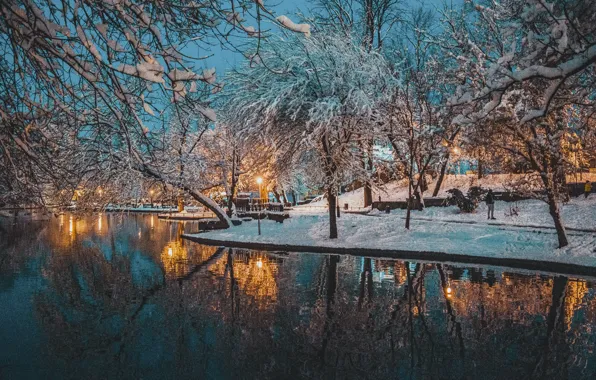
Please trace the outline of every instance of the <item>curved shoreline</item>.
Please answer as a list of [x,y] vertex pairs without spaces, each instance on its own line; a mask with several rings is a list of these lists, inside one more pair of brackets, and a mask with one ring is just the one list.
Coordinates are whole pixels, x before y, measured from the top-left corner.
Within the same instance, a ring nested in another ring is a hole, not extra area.
[[542,261],[530,259],[504,258],[468,255],[429,251],[389,250],[383,249],[355,248],[318,246],[250,242],[228,241],[201,237],[194,234],[183,234],[182,237],[191,241],[206,245],[269,251],[277,251],[347,255],[394,259],[436,262],[446,262],[495,266],[567,275],[596,277],[596,267],[550,261]]

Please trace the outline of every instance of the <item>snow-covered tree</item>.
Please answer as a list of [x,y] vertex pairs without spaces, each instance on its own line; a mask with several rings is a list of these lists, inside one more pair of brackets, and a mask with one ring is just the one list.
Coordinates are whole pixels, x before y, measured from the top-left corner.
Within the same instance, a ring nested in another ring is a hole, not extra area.
[[380,50],[384,47],[385,40],[391,37],[393,31],[404,19],[404,2],[400,0],[317,0],[312,12],[317,22],[316,24],[343,34],[354,37],[367,48]]
[[377,105],[388,98],[394,80],[385,61],[377,52],[371,52],[342,35],[321,31],[306,39],[298,35],[285,35],[277,40],[272,40],[260,49],[261,62],[248,64],[229,75],[230,88],[227,108],[236,116],[237,123],[260,131],[278,153],[278,157],[289,162],[298,162],[310,166],[313,176],[318,176],[321,185],[325,190],[329,204],[330,228],[330,238],[337,238],[337,231],[335,210],[337,189],[348,174],[368,180],[361,165],[363,157],[359,142],[373,137],[376,124],[373,119]]
[[396,45],[393,58],[394,75],[400,79],[401,85],[396,87],[390,102],[386,104],[385,135],[392,147],[398,172],[408,179],[408,206],[405,226],[409,229],[411,209],[413,205],[412,198],[415,197],[419,204],[423,205],[423,193],[427,190],[426,175],[430,170],[436,168],[444,158],[445,141],[453,140],[448,116],[441,108],[445,101],[442,89],[444,65],[436,46],[429,35],[433,26],[433,15],[431,11],[419,8],[414,10],[406,17],[401,29],[402,41]]
[[557,189],[564,185],[564,162],[561,150],[561,140],[565,134],[579,127],[569,116],[576,112],[592,112],[594,106],[596,49],[596,3],[586,0],[551,1],[545,0],[507,0],[500,2],[467,2],[463,11],[445,10],[444,15],[446,38],[440,41],[445,55],[451,59],[451,83],[455,90],[449,101],[459,115],[453,121],[467,128],[476,128],[486,122],[504,120],[511,132],[511,137],[517,141],[511,148],[522,145],[522,156],[540,176],[558,234],[560,247],[567,245],[567,240],[557,203],[562,192]]
[[[71,181],[70,170],[76,170],[76,176],[102,172],[104,168],[93,164],[94,158],[99,157],[117,171],[136,171],[147,177],[171,181],[171,176],[163,174],[155,158],[166,153],[157,137],[164,135],[158,129],[165,116],[173,119],[191,112],[207,121],[215,121],[215,114],[206,103],[207,98],[196,88],[207,85],[212,93],[219,90],[214,69],[200,69],[201,58],[210,54],[210,46],[215,43],[235,47],[237,37],[262,39],[261,20],[268,19],[289,30],[309,35],[309,25],[293,23],[287,16],[276,17],[259,1],[207,1],[189,2],[148,0],[88,1],[53,2],[44,0],[10,0],[0,3],[0,64],[4,69],[0,71],[0,114],[2,125],[0,153],[7,172],[4,183],[11,181],[7,178],[23,178],[22,168],[16,168],[10,161],[18,156],[25,159],[37,173],[34,181],[18,182],[39,195],[49,180],[62,183]],[[181,174],[173,184],[189,193],[227,222],[221,210],[192,183],[181,181],[185,177]],[[186,126],[179,137],[180,146],[185,145]],[[188,54],[195,51],[199,53],[193,57]]]
[[[352,38],[368,50],[374,49],[385,55],[392,50],[393,46],[387,46],[386,40],[394,40],[395,32],[405,19],[402,0],[318,0],[313,11],[313,18],[317,21],[315,25],[322,25],[327,29],[332,29],[338,33]],[[362,164],[369,177],[373,177],[375,168],[380,165],[375,160],[373,152],[375,143],[379,142],[372,139],[362,140],[363,159]],[[372,204],[372,187],[369,181],[364,181],[363,186],[363,204],[365,208]]]

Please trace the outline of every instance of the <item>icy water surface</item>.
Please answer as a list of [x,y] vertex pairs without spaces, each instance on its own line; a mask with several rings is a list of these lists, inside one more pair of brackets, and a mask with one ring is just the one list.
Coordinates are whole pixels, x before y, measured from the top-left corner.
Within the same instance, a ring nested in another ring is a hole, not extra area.
[[76,219],[65,216],[46,222],[13,225],[5,222],[0,225],[0,379],[251,379],[335,378],[340,379],[593,379],[596,372],[596,292],[593,280],[544,275],[496,267],[490,268],[371,259],[362,257],[296,253],[280,254],[203,246],[178,238],[181,231],[196,232],[196,225],[159,221],[155,215],[104,215]]

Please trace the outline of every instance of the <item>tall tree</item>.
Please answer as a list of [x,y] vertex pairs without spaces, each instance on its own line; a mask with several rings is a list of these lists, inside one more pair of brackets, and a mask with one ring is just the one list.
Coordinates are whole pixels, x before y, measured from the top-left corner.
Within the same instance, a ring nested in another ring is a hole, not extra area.
[[577,112],[593,113],[596,80],[594,74],[596,59],[596,3],[585,0],[548,1],[544,0],[509,0],[501,2],[481,2],[467,5],[462,11],[446,10],[444,14],[446,38],[439,42],[444,48],[445,55],[450,58],[452,71],[451,80],[455,90],[448,103],[458,111],[454,122],[468,128],[481,125],[484,120],[506,119],[514,129],[513,137],[523,146],[523,154],[540,178],[558,234],[559,247],[567,246],[568,242],[557,204],[563,192],[559,190],[564,184],[564,160],[562,160],[561,141],[565,133],[582,126],[570,116]]
[[226,106],[236,117],[237,123],[262,131],[264,136],[278,153],[276,157],[286,160],[286,165],[292,166],[291,162],[300,162],[312,169],[310,175],[325,191],[329,204],[330,238],[337,238],[335,206],[338,187],[348,176],[365,181],[369,180],[361,164],[363,158],[361,141],[374,137],[374,123],[371,122],[378,104],[388,97],[393,81],[391,73],[382,56],[365,48],[340,34],[323,31],[313,34],[310,39],[304,39],[297,35],[290,35],[277,41],[272,41],[261,49],[262,64],[245,65],[240,69],[230,74],[229,102]]

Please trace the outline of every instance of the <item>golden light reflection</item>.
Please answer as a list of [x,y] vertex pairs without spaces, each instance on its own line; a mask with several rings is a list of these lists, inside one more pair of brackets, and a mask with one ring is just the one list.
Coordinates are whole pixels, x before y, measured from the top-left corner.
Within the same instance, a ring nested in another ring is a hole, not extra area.
[[552,299],[553,281],[533,281],[531,286],[527,277],[518,277],[503,273],[500,281],[490,284],[484,282],[480,284],[467,281],[459,281],[453,285],[452,294],[457,296],[448,297],[454,310],[454,314],[463,318],[467,318],[478,315],[481,309],[488,322],[511,320],[521,324],[531,324],[535,315],[543,315],[551,307]]
[[[234,278],[239,290],[249,297],[254,298],[257,302],[259,308],[265,309],[277,299],[278,291],[277,277],[278,263],[275,258],[259,253],[246,253],[240,252],[233,255],[232,263],[233,267]],[[229,276],[229,264],[228,259],[224,256],[208,269],[213,273],[222,277]]]
[[574,280],[568,282],[567,287],[565,302],[565,322],[568,329],[571,327],[572,320],[575,313],[583,304],[584,297],[588,291],[587,283],[583,280]]
[[150,225],[151,229],[154,229],[154,217],[152,214],[150,220]]
[[183,276],[189,271],[189,254],[181,238],[173,241],[168,242],[162,251],[161,258],[166,276],[175,278]]
[[100,212],[98,215],[98,231],[101,232],[102,230],[102,215]]
[[[52,244],[56,246],[65,248],[71,246],[78,237],[84,236],[87,232],[87,223],[95,229],[95,220],[87,219],[83,218],[79,219],[75,216],[67,214],[58,215],[58,228],[60,233],[49,235],[51,236]],[[68,218],[68,222],[66,222],[65,218]]]

